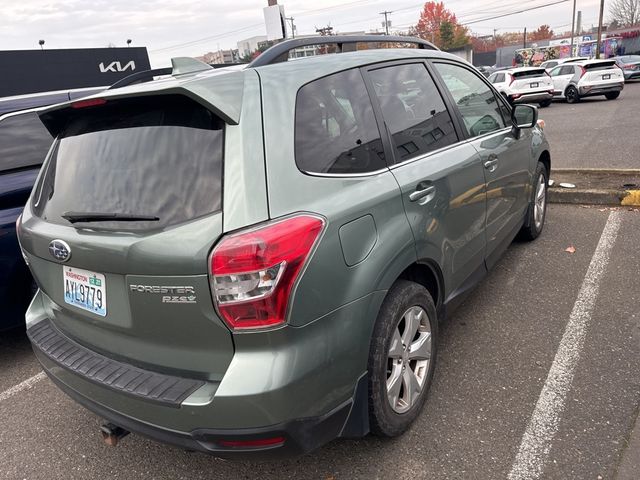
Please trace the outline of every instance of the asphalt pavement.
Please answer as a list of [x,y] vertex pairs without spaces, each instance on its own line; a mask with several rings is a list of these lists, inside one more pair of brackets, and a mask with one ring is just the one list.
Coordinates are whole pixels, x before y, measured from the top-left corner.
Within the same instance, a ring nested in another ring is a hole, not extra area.
[[640,98],[640,81],[627,82],[619,98],[615,100],[607,100],[603,97],[590,97],[571,105],[559,100],[554,101],[550,107],[540,110],[538,116],[546,121],[545,131],[551,146],[552,168],[609,168],[640,169],[640,137],[638,133]]
[[[619,468],[634,471],[634,453],[626,451],[640,403],[640,287],[638,279],[637,233],[640,229],[640,212],[622,208],[615,211],[620,226],[609,243],[610,255],[605,260],[599,259],[604,227],[612,222],[612,210],[565,205],[550,205],[544,234],[534,243],[514,243],[496,267],[441,329],[437,369],[425,410],[408,433],[394,441],[370,437],[360,440],[338,440],[310,454],[290,461],[260,463],[227,461],[162,445],[132,433],[115,448],[104,445],[98,432],[101,420],[66,397],[46,377],[26,382],[40,371],[22,332],[0,335],[0,479],[253,479],[394,479],[403,478],[484,479],[533,477],[514,476],[520,453],[530,439],[525,435],[541,407],[541,394],[558,362],[562,342],[578,312],[584,328],[583,344],[570,344],[579,353],[560,408],[549,413],[542,404],[543,419],[554,422],[550,437],[542,437],[541,453],[531,463],[541,468],[541,479],[615,479]],[[593,306],[584,317],[578,298],[586,294]],[[598,289],[589,284],[594,262],[600,270]],[[575,254],[564,251],[574,245]]]

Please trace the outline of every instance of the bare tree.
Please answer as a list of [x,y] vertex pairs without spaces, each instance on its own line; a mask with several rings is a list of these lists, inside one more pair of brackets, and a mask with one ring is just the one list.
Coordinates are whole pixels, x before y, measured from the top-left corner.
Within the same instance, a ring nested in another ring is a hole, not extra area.
[[613,0],[610,4],[609,10],[610,20],[621,26],[630,26],[634,25],[640,21],[640,0]]

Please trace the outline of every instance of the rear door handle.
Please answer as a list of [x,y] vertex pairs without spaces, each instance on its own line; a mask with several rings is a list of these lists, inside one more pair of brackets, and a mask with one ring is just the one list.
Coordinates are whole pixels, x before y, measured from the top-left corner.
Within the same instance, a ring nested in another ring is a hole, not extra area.
[[419,184],[416,190],[409,195],[410,202],[415,202],[435,192],[435,186],[432,185],[425,188],[420,188],[423,187]]

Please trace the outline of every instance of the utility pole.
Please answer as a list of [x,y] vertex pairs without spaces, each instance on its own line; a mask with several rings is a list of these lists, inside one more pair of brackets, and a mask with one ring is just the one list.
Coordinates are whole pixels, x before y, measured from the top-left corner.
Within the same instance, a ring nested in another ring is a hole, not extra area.
[[576,0],[573,0],[572,22],[571,38],[570,55],[571,56],[573,56],[574,40],[575,30],[575,26],[576,6]]
[[497,29],[495,28],[494,27],[493,32],[494,46],[497,51]]
[[292,38],[295,38],[295,32],[294,17],[285,17],[285,20],[290,21],[291,25],[291,28]]
[[602,34],[603,15],[604,11],[604,0],[601,0],[600,2],[599,21],[597,33],[596,55],[595,59],[600,59],[601,38]]
[[384,15],[385,19],[384,24],[386,35],[389,35],[389,25],[390,23],[387,16],[394,12],[390,11],[387,11],[385,10],[384,12],[380,12],[380,15]]
[[527,44],[527,30],[525,26],[524,30],[523,41],[523,48],[526,48]]

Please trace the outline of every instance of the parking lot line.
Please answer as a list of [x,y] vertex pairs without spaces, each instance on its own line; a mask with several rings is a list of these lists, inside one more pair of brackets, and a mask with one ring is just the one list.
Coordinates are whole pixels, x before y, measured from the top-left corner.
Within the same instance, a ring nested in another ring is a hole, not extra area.
[[508,476],[509,480],[527,480],[539,478],[542,474],[546,458],[549,453],[554,436],[558,428],[560,416],[564,408],[566,396],[570,388],[583,345],[587,327],[598,296],[599,287],[621,224],[621,211],[611,211],[589,266],[570,316],[569,320],[533,413],[522,438],[518,453]]
[[37,374],[10,388],[0,393],[0,402],[6,400],[24,390],[30,388],[41,380],[47,377],[43,371]]

